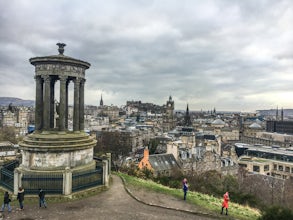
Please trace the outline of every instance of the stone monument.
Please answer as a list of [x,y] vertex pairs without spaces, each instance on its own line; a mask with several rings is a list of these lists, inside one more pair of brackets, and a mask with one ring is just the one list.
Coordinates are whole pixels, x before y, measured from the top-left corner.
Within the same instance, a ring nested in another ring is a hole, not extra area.
[[[38,188],[52,188],[52,193],[55,189],[63,194],[71,194],[73,185],[71,177],[75,173],[86,173],[95,170],[96,164],[93,158],[93,148],[96,144],[96,140],[88,134],[84,132],[84,96],[85,72],[90,66],[90,63],[63,55],[66,44],[57,42],[59,54],[58,55],[30,58],[30,63],[35,66],[36,95],[35,104],[35,131],[31,134],[25,137],[19,145],[22,153],[22,161],[20,165],[16,170],[14,176],[14,192],[16,193],[19,186],[29,189],[33,192]],[[74,83],[73,123],[73,131],[68,131],[68,84]],[[60,80],[60,96],[56,112],[55,91],[55,83]],[[62,177],[62,184],[54,186],[50,183],[53,174]],[[42,177],[35,181],[33,186],[30,177],[35,178]],[[47,180],[43,179],[48,176]]]

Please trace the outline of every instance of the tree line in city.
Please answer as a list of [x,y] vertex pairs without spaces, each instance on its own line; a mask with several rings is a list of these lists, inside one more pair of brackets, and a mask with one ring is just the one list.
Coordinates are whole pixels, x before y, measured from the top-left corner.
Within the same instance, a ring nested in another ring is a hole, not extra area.
[[17,144],[20,139],[21,138],[16,138],[15,130],[14,127],[4,126],[2,127],[0,127],[0,141],[8,141],[12,143],[13,144]]

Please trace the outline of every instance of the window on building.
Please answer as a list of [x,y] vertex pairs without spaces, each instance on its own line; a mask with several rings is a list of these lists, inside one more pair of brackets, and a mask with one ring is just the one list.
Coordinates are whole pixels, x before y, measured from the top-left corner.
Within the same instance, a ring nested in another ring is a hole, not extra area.
[[269,165],[264,165],[264,171],[268,171],[269,169]]
[[290,167],[285,167],[285,172],[290,172]]
[[277,166],[278,165],[274,164],[274,170],[277,170]]
[[279,165],[278,169],[279,171],[283,171],[283,166]]
[[259,166],[255,166],[254,164],[253,169],[254,172],[259,172],[260,171],[260,167]]
[[[244,168],[248,167],[247,166],[247,164],[240,164],[239,162],[239,166],[243,167]],[[223,164],[223,166],[224,166],[224,165]]]

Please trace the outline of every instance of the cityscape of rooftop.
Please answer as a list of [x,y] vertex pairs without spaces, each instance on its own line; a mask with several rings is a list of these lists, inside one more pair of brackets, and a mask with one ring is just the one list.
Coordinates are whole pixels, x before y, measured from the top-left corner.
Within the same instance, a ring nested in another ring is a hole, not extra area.
[[91,1],[86,4],[81,1],[55,0],[44,3],[36,1],[29,0],[25,1],[0,1],[1,15],[0,20],[1,27],[0,42],[1,46],[0,59],[0,96],[35,100],[34,78],[34,68],[28,61],[30,57],[58,54],[56,45],[57,41],[66,43],[64,55],[88,61],[92,65],[86,74],[87,81],[85,89],[85,104],[97,106],[101,93],[106,105],[125,105],[127,100],[140,100],[161,105],[171,95],[176,104],[175,109],[185,109],[188,103],[190,110],[210,110],[215,108],[219,111],[253,111],[258,109],[293,108],[292,97],[292,79],[293,56],[290,46],[293,38],[292,25],[293,14],[292,10],[293,2],[288,0],[276,1],[188,1],[122,1]]

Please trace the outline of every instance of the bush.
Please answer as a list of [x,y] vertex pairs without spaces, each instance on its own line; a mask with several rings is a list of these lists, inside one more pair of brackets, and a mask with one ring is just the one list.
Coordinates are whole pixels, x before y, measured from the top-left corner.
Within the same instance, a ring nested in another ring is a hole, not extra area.
[[153,178],[153,174],[152,170],[148,169],[145,167],[142,169],[138,170],[137,175],[137,177],[144,179],[148,179],[152,180]]
[[239,192],[233,191],[235,192],[230,192],[230,195],[234,195],[232,197],[232,201],[236,203],[242,204],[243,205],[247,205],[251,207],[255,207],[260,208],[261,206],[261,202],[257,199],[255,195],[245,193],[238,191]]
[[262,211],[262,216],[257,219],[261,220],[286,220],[293,219],[293,212],[289,209],[281,207],[276,206],[272,206],[274,207],[270,207],[263,210],[265,211]]

